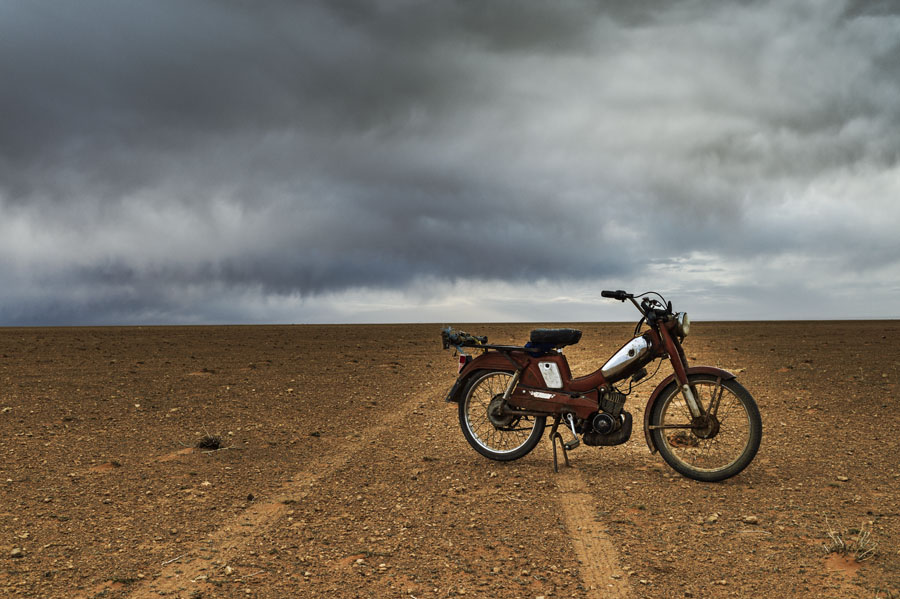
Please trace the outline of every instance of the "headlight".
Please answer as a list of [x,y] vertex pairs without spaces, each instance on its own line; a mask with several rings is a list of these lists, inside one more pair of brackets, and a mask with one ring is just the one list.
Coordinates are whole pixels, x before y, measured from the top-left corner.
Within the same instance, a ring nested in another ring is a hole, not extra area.
[[675,329],[677,335],[683,338],[689,334],[690,328],[690,320],[686,312],[681,312],[676,315],[676,325]]

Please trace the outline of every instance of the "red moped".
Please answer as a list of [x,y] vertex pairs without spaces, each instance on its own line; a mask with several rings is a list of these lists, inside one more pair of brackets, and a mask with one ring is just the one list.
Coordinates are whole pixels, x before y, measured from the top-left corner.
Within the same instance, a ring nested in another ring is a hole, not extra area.
[[[727,371],[709,366],[689,366],[681,345],[691,326],[687,313],[673,311],[672,304],[655,291],[637,295],[620,291],[603,291],[601,296],[631,302],[642,313],[633,338],[622,346],[598,371],[574,379],[561,348],[578,343],[582,332],[574,329],[533,329],[528,343],[523,346],[489,344],[485,338],[448,328],[442,331],[443,348],[455,348],[459,356],[459,376],[445,399],[458,403],[459,422],[465,438],[476,451],[490,459],[508,461],[524,457],[539,443],[549,417],[553,419],[550,436],[557,470],[557,442],[568,466],[568,452],[582,442],[593,447],[624,444],[632,434],[632,415],[623,408],[633,385],[648,375],[646,365],[657,359],[668,359],[674,371],[651,394],[644,411],[644,435],[651,454],[657,451],[672,468],[686,477],[702,481],[721,481],[737,474],[752,461],[761,443],[762,425],[758,408],[751,394]],[[571,431],[573,438],[565,443],[559,429]],[[465,352],[469,348],[483,351],[477,357]],[[629,380],[627,392],[618,388]]]

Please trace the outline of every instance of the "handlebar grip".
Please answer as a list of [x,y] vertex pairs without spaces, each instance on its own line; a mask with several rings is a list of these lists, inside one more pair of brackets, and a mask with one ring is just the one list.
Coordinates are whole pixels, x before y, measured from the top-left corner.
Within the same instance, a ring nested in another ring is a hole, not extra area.
[[605,290],[601,291],[601,297],[616,299],[622,301],[624,301],[630,297],[630,294],[629,294],[623,290],[609,291],[611,290]]

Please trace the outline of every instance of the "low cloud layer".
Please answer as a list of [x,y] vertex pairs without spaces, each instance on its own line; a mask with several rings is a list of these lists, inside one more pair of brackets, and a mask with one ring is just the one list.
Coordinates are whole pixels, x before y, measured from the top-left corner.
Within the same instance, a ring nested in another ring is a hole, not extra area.
[[619,306],[599,301],[601,288],[658,289],[700,311],[699,318],[898,317],[900,193],[900,17],[887,3],[741,2],[542,3],[316,2],[295,3],[185,2],[122,3],[87,0],[71,6],[40,2],[0,6],[0,279],[0,324],[67,324],[458,320],[566,320],[628,318]]

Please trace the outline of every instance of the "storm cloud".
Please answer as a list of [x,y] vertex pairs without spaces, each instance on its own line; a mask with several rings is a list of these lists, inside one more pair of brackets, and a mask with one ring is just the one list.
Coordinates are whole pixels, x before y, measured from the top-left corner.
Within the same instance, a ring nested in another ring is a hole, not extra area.
[[163,1],[148,3],[86,0],[78,3],[3,3],[0,13],[0,324],[66,324],[458,320],[575,320],[630,317],[597,297],[601,288],[657,289],[699,311],[698,318],[900,317],[900,202],[900,16],[891,3],[745,2],[315,2]]

